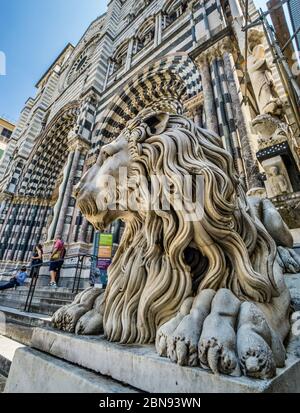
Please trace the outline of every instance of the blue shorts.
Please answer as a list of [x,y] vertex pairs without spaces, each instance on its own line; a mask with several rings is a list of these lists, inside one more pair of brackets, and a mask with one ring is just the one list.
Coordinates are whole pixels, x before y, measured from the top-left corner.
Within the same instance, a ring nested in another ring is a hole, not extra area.
[[60,260],[56,261],[51,261],[50,264],[49,270],[51,271],[55,271],[55,272],[60,270],[62,266],[64,261]]

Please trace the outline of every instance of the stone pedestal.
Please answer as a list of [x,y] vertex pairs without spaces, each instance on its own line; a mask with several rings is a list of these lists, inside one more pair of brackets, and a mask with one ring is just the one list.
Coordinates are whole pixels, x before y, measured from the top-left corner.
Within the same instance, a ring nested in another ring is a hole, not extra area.
[[[32,346],[43,353],[33,352],[30,366],[27,357],[21,357],[21,353],[14,359],[6,390],[8,392],[20,389],[22,378],[26,381],[26,391],[36,392],[40,387],[39,382],[47,382],[46,391],[55,387],[56,381],[63,382],[56,367],[59,359],[69,363],[69,374],[64,376],[65,387],[69,386],[67,381],[72,379],[74,371],[80,367],[128,385],[140,390],[152,393],[255,393],[300,392],[300,359],[291,356],[287,359],[285,368],[277,370],[277,376],[271,380],[255,380],[245,377],[235,378],[223,375],[215,375],[208,371],[198,368],[181,367],[157,355],[153,346],[126,346],[107,342],[103,337],[80,337],[51,330],[36,328],[32,340]],[[47,357],[46,370],[40,368]],[[80,383],[73,388],[74,393],[79,391]]]
[[94,393],[102,394],[113,393],[137,393],[136,390],[116,382],[110,379],[96,374],[87,370],[80,368],[48,355],[29,348],[17,349],[5,388],[5,393],[33,393],[37,394],[50,393],[65,393],[69,394]]

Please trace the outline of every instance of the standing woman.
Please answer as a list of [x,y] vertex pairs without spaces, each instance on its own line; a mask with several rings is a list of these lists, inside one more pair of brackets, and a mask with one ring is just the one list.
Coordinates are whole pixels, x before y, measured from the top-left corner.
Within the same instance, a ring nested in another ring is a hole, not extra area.
[[31,264],[31,272],[32,278],[37,277],[38,277],[40,268],[43,263],[43,248],[41,244],[39,244],[35,246],[33,253]]
[[64,243],[61,238],[62,237],[57,237],[51,254],[50,263],[50,287],[56,288],[57,286],[57,276],[59,273],[64,262],[64,258],[66,250],[65,251]]

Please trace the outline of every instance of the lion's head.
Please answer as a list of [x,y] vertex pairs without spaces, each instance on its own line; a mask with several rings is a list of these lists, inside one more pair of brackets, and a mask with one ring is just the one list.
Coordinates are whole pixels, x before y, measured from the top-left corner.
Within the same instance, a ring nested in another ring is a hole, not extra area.
[[[98,229],[102,229],[117,219],[123,219],[126,224],[124,235],[109,271],[109,282],[105,298],[104,325],[106,335],[111,341],[148,343],[155,340],[157,328],[176,314],[185,299],[200,289],[210,288],[214,289],[229,288],[241,299],[268,302],[276,292],[273,277],[273,266],[276,250],[275,244],[259,222],[254,218],[235,170],[232,157],[223,147],[220,137],[198,127],[185,117],[162,112],[152,113],[144,112],[131,121],[117,139],[102,148],[98,161],[85,175],[76,190],[79,207],[90,222]],[[176,199],[186,197],[182,184],[184,176],[190,176],[190,192],[194,210],[198,208],[203,213],[196,219],[186,219],[190,212],[184,202],[182,209],[175,205]],[[204,197],[197,198],[196,177],[202,177]],[[149,186],[154,191],[155,209],[149,199]],[[162,208],[167,196],[170,208]],[[135,204],[123,202],[131,196]],[[151,176],[155,177],[153,185]]]

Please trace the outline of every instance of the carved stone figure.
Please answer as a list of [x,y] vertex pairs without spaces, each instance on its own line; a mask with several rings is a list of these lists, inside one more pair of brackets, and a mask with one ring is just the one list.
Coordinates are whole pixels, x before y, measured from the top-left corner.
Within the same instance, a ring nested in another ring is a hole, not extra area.
[[280,115],[282,110],[282,105],[275,88],[271,70],[270,69],[266,60],[265,49],[263,43],[264,33],[257,29],[251,29],[248,34],[249,46],[248,68],[251,81],[260,111],[260,114]]
[[272,188],[272,190],[275,196],[281,195],[287,193],[289,188],[288,182],[287,181],[284,175],[281,174],[279,168],[276,166],[274,166],[269,168],[268,180]]
[[[72,305],[62,308],[53,317],[54,326],[65,331],[89,334],[103,332],[108,340],[125,344],[136,343],[143,344],[155,342],[158,353],[178,364],[209,369],[214,372],[237,376],[241,374],[260,379],[274,377],[277,367],[283,367],[285,362],[285,349],[283,343],[290,330],[290,294],[284,282],[282,269],[277,260],[277,245],[263,224],[265,209],[269,209],[267,216],[273,213],[279,233],[279,242],[285,248],[291,246],[287,228],[272,203],[265,205],[266,200],[258,198],[247,199],[235,170],[232,157],[223,147],[221,139],[217,135],[202,129],[183,116],[149,111],[140,112],[113,142],[103,147],[96,163],[83,177],[76,190],[78,204],[85,217],[100,231],[118,218],[126,222],[125,232],[110,269],[108,286],[104,294],[99,290],[90,289],[80,294]],[[193,197],[202,214],[195,219],[186,219],[190,212],[176,207],[175,194],[183,197],[181,179],[187,175],[192,176],[194,183],[199,175],[203,180],[204,199]],[[159,206],[163,203],[166,181],[171,186],[170,209],[149,208],[148,185],[153,174],[156,180],[155,193]],[[115,179],[117,199],[115,205],[111,197],[112,186],[107,183],[107,175]],[[124,194],[135,199],[137,207],[123,206]],[[127,171],[124,179],[120,177],[120,168]],[[266,225],[272,229],[272,223],[266,220]]]
[[291,184],[287,170],[281,156],[275,156],[265,160],[261,162],[262,166],[266,172],[267,178],[265,184],[267,193],[270,198],[286,194],[293,192],[293,188]]

